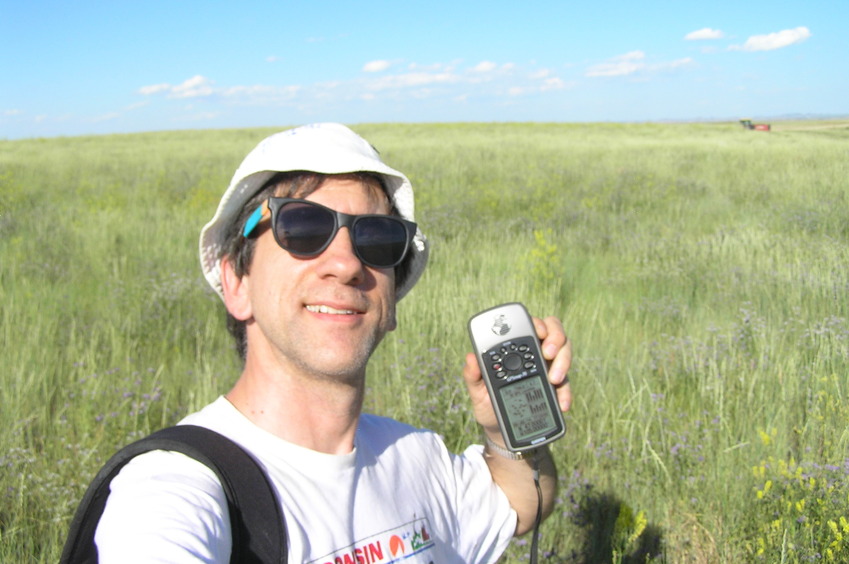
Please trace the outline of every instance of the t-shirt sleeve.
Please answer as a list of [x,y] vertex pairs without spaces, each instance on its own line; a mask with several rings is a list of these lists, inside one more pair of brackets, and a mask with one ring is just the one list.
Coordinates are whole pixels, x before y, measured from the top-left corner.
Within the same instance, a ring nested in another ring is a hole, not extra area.
[[514,534],[517,522],[517,516],[505,494],[494,482],[483,456],[483,447],[479,445],[471,445],[460,455],[452,455],[455,475],[459,483],[458,520],[462,528],[460,538],[462,546],[462,554],[466,556],[466,562],[496,562],[507,547]]
[[231,532],[225,494],[213,471],[201,463],[180,453],[161,451],[153,451],[134,458],[111,482],[111,492],[95,534],[99,562],[123,564],[169,562],[228,563],[231,551]]

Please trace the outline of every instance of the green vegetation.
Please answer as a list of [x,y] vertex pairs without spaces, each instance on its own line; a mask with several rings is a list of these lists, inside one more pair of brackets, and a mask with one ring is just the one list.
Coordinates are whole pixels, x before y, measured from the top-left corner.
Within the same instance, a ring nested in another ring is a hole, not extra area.
[[[768,133],[746,131],[735,124],[458,124],[357,126],[390,164],[408,173],[417,191],[417,218],[434,245],[430,267],[415,290],[399,304],[399,329],[387,338],[370,364],[368,410],[438,430],[456,450],[478,439],[459,372],[468,346],[465,325],[472,313],[504,301],[523,301],[533,313],[561,315],[575,347],[571,378],[576,402],[567,417],[567,437],[552,447],[562,475],[556,514],[542,527],[542,562],[769,562],[846,561],[849,556],[849,220],[849,127],[780,128]],[[2,334],[0,409],[0,562],[55,562],[73,509],[96,468],[120,445],[178,419],[226,391],[240,371],[217,298],[204,283],[196,257],[197,237],[242,157],[271,129],[0,141],[0,330]],[[526,559],[530,538],[515,540],[504,561]]]

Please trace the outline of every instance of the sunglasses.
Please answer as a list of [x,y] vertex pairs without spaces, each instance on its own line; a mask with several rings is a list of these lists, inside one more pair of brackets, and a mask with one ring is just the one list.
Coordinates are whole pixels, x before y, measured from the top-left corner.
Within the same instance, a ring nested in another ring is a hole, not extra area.
[[270,197],[251,214],[244,227],[243,236],[248,237],[269,216],[274,237],[280,247],[297,256],[310,257],[320,255],[330,244],[341,227],[348,227],[355,254],[363,264],[376,268],[391,268],[401,263],[407,254],[416,232],[417,224],[394,216],[376,214],[354,215],[345,214],[311,201],[300,199]]

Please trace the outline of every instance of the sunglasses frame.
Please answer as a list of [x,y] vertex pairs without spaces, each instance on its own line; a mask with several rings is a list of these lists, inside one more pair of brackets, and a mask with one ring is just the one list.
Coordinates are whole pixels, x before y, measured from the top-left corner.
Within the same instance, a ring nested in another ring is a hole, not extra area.
[[[356,215],[346,214],[312,201],[298,198],[269,197],[251,214],[245,224],[242,235],[247,238],[255,231],[258,226],[266,220],[270,219],[272,233],[278,246],[295,256],[302,257],[314,257],[320,255],[333,241],[342,227],[347,227],[353,250],[360,261],[367,266],[382,269],[395,267],[402,263],[407,255],[413,242],[417,229],[416,223],[394,215],[382,214],[366,214]],[[303,252],[291,250],[282,244],[275,228],[276,221],[279,210],[289,203],[305,204],[324,210],[330,214],[333,219],[333,230],[323,245],[315,251],[309,252]],[[354,237],[354,227],[358,221],[370,218],[376,218],[387,219],[398,222],[405,228],[406,242],[403,253],[397,261],[388,265],[377,265],[363,258]]]

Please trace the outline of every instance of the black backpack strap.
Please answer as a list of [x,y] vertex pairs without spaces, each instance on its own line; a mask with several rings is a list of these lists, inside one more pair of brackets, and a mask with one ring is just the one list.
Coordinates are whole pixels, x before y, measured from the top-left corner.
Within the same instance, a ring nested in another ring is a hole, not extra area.
[[131,459],[140,454],[154,450],[165,450],[183,453],[205,464],[215,472],[226,495],[232,531],[232,544],[231,563],[270,564],[284,564],[287,560],[287,543],[285,521],[274,490],[266,474],[256,461],[238,445],[220,434],[205,428],[191,425],[181,425],[160,430],[123,448],[110,459],[96,476],[86,492],[73,519],[60,562],[64,564],[94,563],[98,562],[94,536],[110,490],[110,482]]

